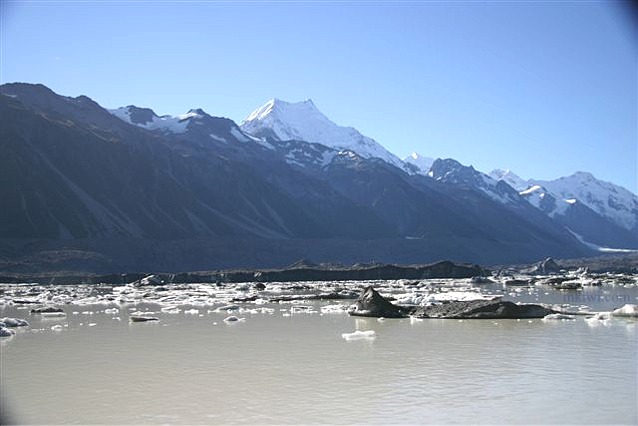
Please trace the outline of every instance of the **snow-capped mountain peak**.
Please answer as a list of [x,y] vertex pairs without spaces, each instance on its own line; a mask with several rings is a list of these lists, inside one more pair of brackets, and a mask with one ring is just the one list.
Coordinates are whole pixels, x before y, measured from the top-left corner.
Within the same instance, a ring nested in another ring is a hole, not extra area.
[[199,108],[195,108],[193,109],[189,109],[189,110],[186,114],[180,115],[177,117],[182,120],[183,120],[191,118],[200,118],[208,115],[203,109]]
[[320,111],[318,111],[311,99],[307,99],[304,101],[295,103],[291,103],[275,98],[273,98],[267,102],[262,106],[254,111],[241,123],[242,125],[247,122],[266,119],[272,113],[278,114],[283,110],[288,114],[297,112],[302,113],[311,113],[322,116],[327,119]]
[[400,168],[404,168],[403,162],[373,139],[365,136],[352,127],[338,126],[319,111],[312,100],[308,99],[301,102],[291,103],[276,99],[272,99],[265,104],[251,113],[240,125],[243,132],[256,136],[273,136],[280,140],[298,140],[313,143],[318,143],[333,148],[344,150],[351,150],[365,158],[379,158]]
[[523,179],[508,169],[496,169],[487,174],[491,177],[496,180],[501,180],[508,184],[513,188],[520,192],[520,191],[524,191],[530,187],[530,182]]
[[495,170],[490,173],[491,178],[504,181],[515,189],[532,204],[544,211],[551,217],[559,215],[564,215],[570,205],[580,203],[624,229],[635,232],[638,227],[638,196],[623,187],[597,179],[594,175],[588,172],[576,172],[569,176],[548,181],[534,180],[525,181],[509,170]]
[[596,178],[589,172],[576,172],[569,176],[550,181],[539,181],[537,182],[564,200],[576,200],[603,216],[606,217],[627,230],[638,230],[638,196],[623,187]]
[[428,174],[434,180],[459,186],[469,188],[474,188],[480,191],[492,199],[503,204],[510,205],[515,205],[522,201],[518,193],[507,184],[502,183],[475,169],[471,166],[466,166],[453,159],[436,159],[432,165]]
[[404,162],[412,164],[418,168],[420,174],[427,175],[431,167],[435,160],[435,159],[428,157],[423,156],[416,152],[414,152],[408,156],[404,160]]

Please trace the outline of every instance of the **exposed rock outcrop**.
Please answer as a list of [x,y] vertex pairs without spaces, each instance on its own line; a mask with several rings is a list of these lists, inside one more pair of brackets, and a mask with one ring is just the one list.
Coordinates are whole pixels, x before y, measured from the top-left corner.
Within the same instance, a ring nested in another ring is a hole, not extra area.
[[541,318],[556,312],[537,304],[518,304],[508,301],[492,300],[451,301],[436,305],[413,307],[404,307],[395,305],[382,296],[370,286],[365,289],[357,301],[353,309],[349,311],[349,315],[369,317],[402,318],[409,315],[420,318],[467,319],[508,319]]
[[31,315],[32,314],[49,314],[60,313],[64,313],[63,309],[59,308],[49,307],[43,307],[41,308],[35,308],[30,310]]
[[357,300],[353,309],[348,312],[353,316],[372,317],[403,318],[407,316],[407,309],[394,305],[378,293],[373,287],[369,286],[363,292]]
[[474,300],[472,301],[454,301],[430,306],[418,307],[411,314],[418,318],[438,318],[461,319],[512,319],[535,318],[542,318],[555,312],[538,304],[517,304],[509,301],[495,300]]
[[538,263],[534,269],[533,273],[537,274],[546,275],[558,273],[561,271],[561,267],[550,257]]
[[25,327],[29,326],[29,324],[26,320],[17,318],[13,318],[5,317],[0,322],[2,322],[4,327]]

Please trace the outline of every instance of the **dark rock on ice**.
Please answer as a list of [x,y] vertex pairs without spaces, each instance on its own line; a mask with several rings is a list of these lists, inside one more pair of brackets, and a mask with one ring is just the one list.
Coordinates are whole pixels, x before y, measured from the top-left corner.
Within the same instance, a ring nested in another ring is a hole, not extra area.
[[512,319],[535,318],[542,318],[555,312],[552,310],[536,304],[517,304],[509,301],[495,300],[475,300],[471,301],[453,301],[435,305],[419,307],[414,310],[412,316],[419,318],[438,318],[461,319]]
[[523,279],[508,279],[503,282],[507,286],[528,286],[532,284],[528,281]]
[[155,275],[148,275],[140,280],[132,283],[134,287],[151,286],[159,286],[164,284],[164,282],[159,276]]
[[159,318],[155,317],[145,316],[130,316],[129,318],[131,322],[144,322],[155,321],[159,321]]
[[561,267],[550,257],[549,257],[538,263],[528,270],[524,271],[526,273],[538,275],[547,275],[560,273]]
[[343,300],[356,299],[358,296],[356,292],[347,291],[346,289],[341,291],[325,292],[326,293],[307,294],[287,295],[270,298],[270,301],[274,303],[287,302],[302,300]]
[[234,303],[239,303],[252,302],[256,300],[257,300],[258,296],[254,295],[253,296],[239,297],[237,297],[230,300]]
[[31,315],[32,314],[53,313],[64,313],[63,309],[59,308],[49,307],[45,307],[41,308],[35,308],[30,310]]
[[363,292],[357,300],[354,309],[350,310],[349,314],[353,316],[372,317],[397,318],[402,318],[407,316],[407,311],[403,308],[395,305],[390,302],[370,286],[363,290]]
[[12,336],[16,334],[15,331],[2,326],[0,326],[0,337],[8,337]]
[[2,320],[6,327],[18,327],[29,326],[29,324],[26,320],[22,319],[5,317]]

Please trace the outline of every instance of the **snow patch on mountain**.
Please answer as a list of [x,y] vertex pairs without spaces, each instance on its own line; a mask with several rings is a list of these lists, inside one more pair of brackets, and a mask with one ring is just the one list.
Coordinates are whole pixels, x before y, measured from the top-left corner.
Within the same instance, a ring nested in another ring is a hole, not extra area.
[[249,138],[241,132],[238,128],[234,127],[232,127],[230,131],[230,132],[235,138],[241,142],[248,142],[252,139]]
[[225,138],[221,137],[218,136],[212,133],[208,135],[215,140],[224,143],[228,143],[228,142]]
[[190,119],[200,117],[203,115],[196,110],[191,110],[185,114],[175,116],[165,115],[160,117],[153,113],[149,121],[143,122],[137,121],[132,119],[132,114],[141,109],[134,106],[128,106],[115,109],[109,109],[108,112],[127,123],[150,130],[158,130],[177,134],[186,132]]
[[404,160],[405,163],[413,164],[419,170],[419,174],[425,175],[427,176],[430,169],[435,160],[435,159],[428,157],[423,156],[417,152],[413,152],[413,153],[406,157]]
[[267,131],[280,140],[297,140],[320,144],[337,149],[354,151],[365,158],[379,158],[393,165],[403,169],[405,165],[401,160],[373,139],[365,136],[352,127],[339,126],[327,118],[324,114],[319,111],[310,99],[301,102],[291,103],[277,99],[273,99],[251,113],[240,125],[241,131],[256,136]]
[[596,251],[607,253],[638,253],[638,250],[632,249],[616,248],[604,247],[591,243],[587,241],[580,235],[568,228],[566,229],[583,244],[588,247]]

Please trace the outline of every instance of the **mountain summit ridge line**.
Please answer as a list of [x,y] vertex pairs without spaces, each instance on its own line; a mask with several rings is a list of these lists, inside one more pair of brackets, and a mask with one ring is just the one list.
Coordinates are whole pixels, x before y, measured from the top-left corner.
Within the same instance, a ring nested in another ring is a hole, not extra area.
[[[42,85],[8,84],[0,86],[3,121],[3,180],[11,184],[3,188],[2,199],[7,201],[0,226],[0,239],[46,239],[57,247],[64,242],[78,244],[80,239],[101,240],[138,238],[148,242],[141,245],[144,256],[151,256],[146,245],[157,240],[157,251],[164,253],[165,241],[211,239],[219,242],[205,245],[211,255],[228,249],[229,240],[242,247],[266,247],[255,240],[279,241],[260,255],[281,267],[279,259],[304,258],[303,249],[318,253],[316,259],[357,259],[369,262],[371,256],[386,261],[431,261],[446,258],[487,263],[534,260],[550,255],[576,257],[593,253],[592,246],[638,248],[638,242],[610,218],[579,202],[568,204],[554,217],[504,182],[452,160],[435,160],[427,173],[392,156],[387,161],[372,154],[384,147],[354,129],[332,124],[310,100],[295,104],[274,101],[240,125],[228,119],[212,116],[197,108],[179,116],[159,116],[150,109],[130,106],[108,111],[86,97],[70,98],[58,95]],[[606,230],[604,235],[584,232],[593,225]],[[380,241],[363,251],[362,241]],[[313,239],[312,247],[292,242]],[[115,258],[105,245],[104,257]],[[309,125],[304,119],[306,110],[310,115]],[[395,248],[382,254],[384,246]],[[84,246],[96,251],[94,243]]]

